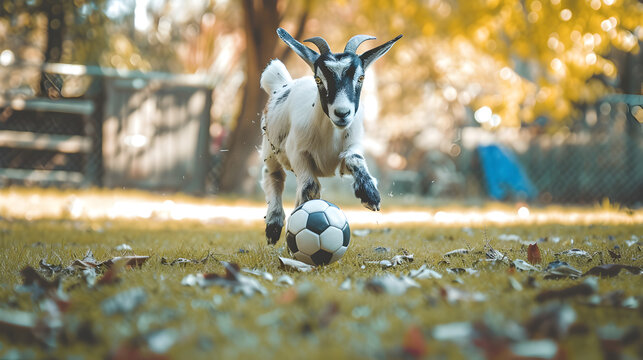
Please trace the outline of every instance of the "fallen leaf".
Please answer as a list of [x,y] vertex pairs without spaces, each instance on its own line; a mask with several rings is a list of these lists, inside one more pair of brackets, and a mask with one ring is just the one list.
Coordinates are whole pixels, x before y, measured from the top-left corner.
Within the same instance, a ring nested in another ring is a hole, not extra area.
[[194,275],[190,274],[183,278],[181,282],[182,285],[191,286],[197,285],[201,287],[218,286],[228,287],[232,293],[240,293],[248,297],[256,293],[259,293],[263,295],[267,295],[267,290],[255,279],[241,274],[239,265],[221,261],[221,263],[225,268],[226,271],[224,275],[210,273],[202,274],[202,273]]
[[437,340],[440,341],[469,342],[475,333],[473,325],[469,322],[453,322],[455,323],[450,323],[438,325],[434,327],[432,333],[432,337]]
[[350,278],[346,278],[341,284],[340,283],[339,290],[346,291],[351,290],[352,287],[351,280]]
[[429,269],[424,263],[419,269],[410,271],[409,277],[416,279],[438,279],[443,278],[441,274],[431,269]]
[[102,301],[101,304],[101,309],[105,315],[111,315],[119,313],[127,315],[147,300],[147,295],[143,287],[134,287],[119,293]]
[[280,257],[279,258],[280,264],[282,268],[283,268],[300,271],[301,272],[307,272],[312,271],[315,267],[297,260],[288,258]]
[[294,285],[294,280],[288,275],[284,274],[277,279],[276,284],[279,285],[286,286],[290,286]]
[[613,324],[609,324],[598,329],[597,332],[604,358],[607,359],[620,359],[624,357],[622,353],[625,347],[633,344],[640,343],[641,333],[638,327],[634,326],[627,328],[620,328]]
[[556,290],[545,290],[538,294],[535,299],[539,302],[542,302],[554,299],[560,300],[572,297],[581,296],[588,296],[592,295],[596,293],[598,289],[598,283],[596,278],[588,278],[580,284],[575,285],[570,287]]
[[178,258],[170,262],[164,257],[161,258],[161,264],[173,266],[173,265],[200,264],[205,264],[210,257],[211,257],[211,253],[208,252],[208,253],[204,258],[200,259],[196,259]]
[[523,271],[538,271],[540,270],[536,267],[521,259],[517,259],[513,261],[513,265],[514,265],[516,269]]
[[614,251],[608,249],[608,254],[610,255],[613,260],[617,260],[621,258],[621,254]]
[[476,274],[479,272],[478,271],[474,269],[470,268],[449,268],[448,270],[447,268],[447,273],[454,274],[470,274],[468,275]]
[[374,250],[377,253],[386,253],[390,252],[390,249],[385,247],[379,246],[377,247],[375,247]]
[[527,254],[527,261],[531,264],[539,264],[542,262],[541,253],[537,243],[532,244],[528,245]]
[[319,327],[323,328],[327,327],[334,318],[339,314],[340,308],[339,303],[335,301],[331,301],[320,313],[318,319],[318,323]]
[[36,314],[29,312],[19,310],[15,310],[5,309],[0,308],[0,329],[2,329],[2,332],[7,334],[17,330],[27,330],[31,331],[35,326],[38,319]]
[[443,254],[443,258],[444,257],[461,256],[469,253],[469,250],[464,248],[460,248],[462,249],[456,249]]
[[177,330],[170,328],[166,328],[151,333],[146,336],[147,343],[150,350],[155,353],[160,354],[166,353],[178,340],[179,334]]
[[621,270],[626,270],[633,274],[637,275],[641,273],[641,268],[639,267],[627,265],[617,264],[605,264],[603,265],[595,266],[582,275],[584,276],[591,275],[603,277],[613,277],[619,274]]
[[411,262],[415,261],[414,260],[414,255],[412,254],[404,254],[396,255],[392,258],[390,260],[370,261],[366,261],[367,264],[376,264],[381,266],[384,268],[388,268],[400,265],[404,263]]
[[427,352],[427,345],[423,334],[421,330],[418,326],[410,326],[406,331],[404,335],[403,340],[402,349],[404,353],[409,355],[414,358],[420,358],[424,356]]
[[41,259],[39,263],[39,265],[40,269],[50,276],[59,273],[63,271],[64,269],[61,264],[57,265],[52,265],[47,263],[45,259]]
[[523,287],[521,283],[512,276],[509,276],[508,278],[509,284],[511,288],[517,291],[522,291],[523,289]]
[[457,303],[462,301],[467,302],[482,302],[487,300],[487,295],[480,292],[469,292],[455,287],[449,286],[445,286],[440,289],[440,293],[441,297],[451,304]]
[[421,286],[412,279],[406,276],[397,277],[390,274],[384,274],[386,275],[379,276],[369,279],[366,283],[366,289],[376,293],[383,293],[383,292],[394,295],[402,295],[410,288],[418,288]]
[[568,256],[581,257],[585,257],[591,259],[592,257],[589,253],[583,250],[577,248],[573,248],[573,249],[566,250],[555,254],[555,256],[562,256],[560,255]]
[[289,304],[293,302],[297,299],[298,295],[297,289],[295,288],[289,288],[280,295],[276,300],[277,303],[282,304]]
[[545,269],[545,279],[557,279],[567,277],[575,278],[582,275],[581,271],[571,266],[567,263],[559,260],[555,260],[547,265]]
[[539,338],[544,337],[558,339],[565,337],[571,325],[575,323],[577,318],[576,312],[570,305],[563,303],[552,303],[548,305],[537,309],[525,325],[530,338]]
[[558,347],[557,343],[550,339],[540,339],[536,340],[532,340],[522,341],[511,345],[510,347],[513,354],[521,358],[538,359],[551,359],[555,358],[558,352]]
[[506,255],[495,249],[489,245],[485,245],[485,254],[487,259],[493,261],[500,261],[504,262],[509,261],[509,260]]
[[130,256],[125,256],[115,257],[111,259],[105,261],[99,264],[99,266],[109,268],[114,265],[119,263],[119,265],[127,268],[140,267],[148,260],[150,256],[141,256],[134,255]]
[[242,271],[253,275],[258,276],[268,281],[273,281],[273,275],[268,272],[256,269],[253,269],[243,268]]
[[132,249],[130,245],[124,243],[115,247],[115,250],[120,251],[131,251]]

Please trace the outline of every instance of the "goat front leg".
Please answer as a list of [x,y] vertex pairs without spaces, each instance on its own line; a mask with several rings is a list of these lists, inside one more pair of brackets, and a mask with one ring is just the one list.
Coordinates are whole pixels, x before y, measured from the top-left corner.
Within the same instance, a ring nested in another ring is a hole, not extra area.
[[355,153],[349,153],[343,158],[344,168],[351,173],[354,179],[353,188],[356,197],[360,199],[363,206],[373,211],[379,211],[381,199],[379,192],[376,187],[377,183],[376,179],[372,177],[368,171],[364,157],[362,155]]
[[282,203],[282,196],[284,185],[286,175],[282,167],[277,161],[272,158],[267,158],[263,170],[262,187],[265,193],[266,199],[268,206],[267,212],[265,220],[266,224],[265,233],[268,244],[275,245],[279,240],[284,223],[285,216]]
[[293,167],[297,180],[296,207],[312,199],[319,199],[320,197],[321,186],[317,178],[313,173],[310,167],[312,160],[309,155],[304,153],[295,160]]

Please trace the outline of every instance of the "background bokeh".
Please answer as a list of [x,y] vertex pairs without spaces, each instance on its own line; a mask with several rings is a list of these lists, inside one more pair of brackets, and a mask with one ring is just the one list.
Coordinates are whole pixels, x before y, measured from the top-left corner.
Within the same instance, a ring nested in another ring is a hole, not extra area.
[[[346,1],[84,0],[1,0],[0,13],[0,185],[137,188],[159,191],[178,191],[205,195],[234,194],[258,199],[262,197],[258,182],[259,115],[266,99],[258,84],[261,71],[272,57],[282,59],[295,77],[309,75],[310,69],[276,37],[275,28],[284,27],[298,39],[322,35],[337,52],[353,34],[372,34],[378,39],[361,45],[361,52],[402,33],[404,37],[367,74],[363,100],[366,110],[366,147],[370,168],[380,180],[380,190],[389,197],[467,202],[493,200],[592,204],[605,199],[638,207],[643,200],[643,144],[641,140],[643,64],[643,4],[635,0],[510,0]],[[324,196],[332,199],[350,195],[349,181],[326,180]],[[285,196],[292,198],[292,177]]]

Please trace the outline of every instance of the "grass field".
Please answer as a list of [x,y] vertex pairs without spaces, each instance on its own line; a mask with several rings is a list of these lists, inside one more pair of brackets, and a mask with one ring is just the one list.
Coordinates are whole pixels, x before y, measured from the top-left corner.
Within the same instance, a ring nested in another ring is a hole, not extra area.
[[[288,256],[282,239],[277,247],[266,246],[260,224],[217,224],[192,221],[39,219],[29,221],[13,217],[0,220],[0,359],[48,358],[63,359],[118,358],[122,359],[251,358],[555,358],[560,359],[643,358],[642,321],[643,280],[641,276],[643,223],[580,226],[554,224],[490,226],[402,225],[356,226],[348,252],[340,262],[305,273],[280,267],[279,256]],[[227,286],[187,286],[181,283],[189,274],[225,274],[224,261],[271,274],[255,275],[242,270],[237,276],[266,290],[247,296],[232,291],[244,287],[230,279]],[[84,258],[89,249],[97,263],[119,256],[138,255],[150,256],[141,266],[105,266],[84,273],[78,264],[72,274],[38,264],[44,258],[47,264],[67,266]],[[587,276],[547,279],[546,265],[559,258],[584,274],[600,264],[631,265],[614,276]],[[516,270],[513,260],[538,260],[528,254],[528,244],[537,243],[542,259],[533,271]],[[413,254],[413,259],[387,269],[375,262],[403,254]],[[440,279],[408,276],[424,265],[442,275]],[[503,260],[485,261],[491,247],[506,256]],[[573,247],[586,251],[587,255],[558,254]],[[168,265],[177,258],[204,260],[193,263]],[[467,253],[444,257],[445,252],[467,248]],[[38,275],[21,272],[27,265],[36,269]],[[116,250],[122,243],[130,246],[132,250]],[[292,284],[281,278],[284,274],[292,278]],[[60,286],[48,282],[60,278]]]

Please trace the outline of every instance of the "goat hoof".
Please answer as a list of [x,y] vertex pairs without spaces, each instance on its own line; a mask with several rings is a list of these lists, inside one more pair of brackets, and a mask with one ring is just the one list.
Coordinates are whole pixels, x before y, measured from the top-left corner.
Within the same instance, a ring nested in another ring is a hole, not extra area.
[[283,226],[278,223],[271,223],[266,225],[265,233],[266,235],[267,241],[269,245],[274,245],[278,242]]
[[363,206],[370,210],[375,211],[380,211],[380,206],[381,198],[379,193],[375,187],[372,183],[368,183],[364,185],[359,187],[358,186],[355,192],[355,196],[360,199]]
[[379,211],[380,209],[380,204],[378,203],[374,203],[362,202],[362,205],[368,209],[372,211]]

